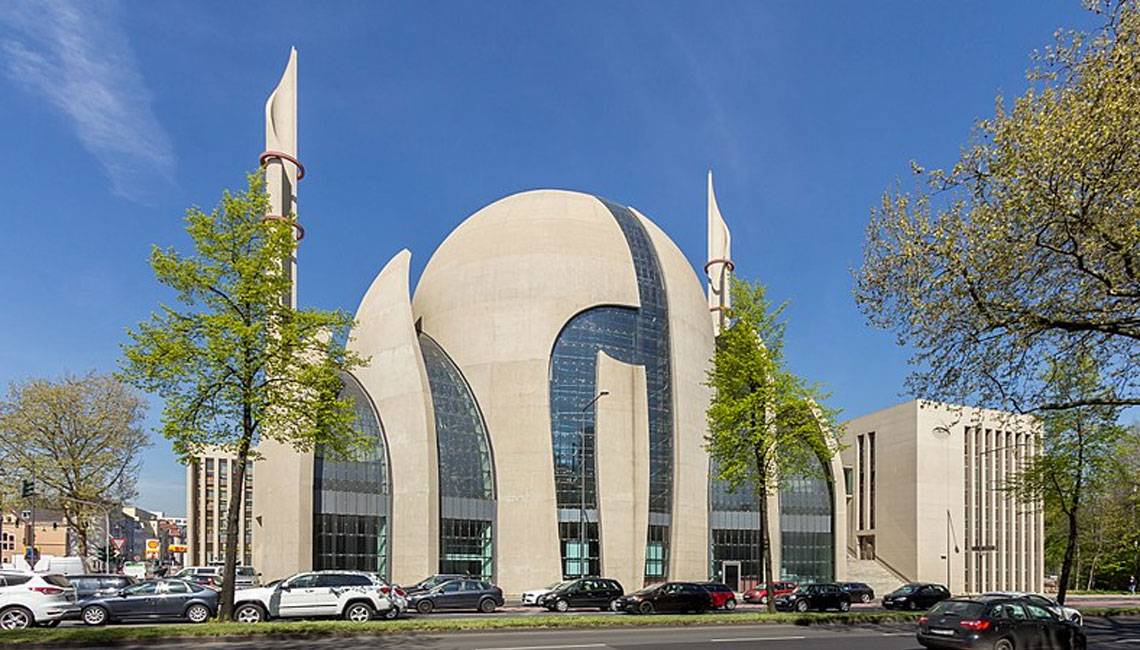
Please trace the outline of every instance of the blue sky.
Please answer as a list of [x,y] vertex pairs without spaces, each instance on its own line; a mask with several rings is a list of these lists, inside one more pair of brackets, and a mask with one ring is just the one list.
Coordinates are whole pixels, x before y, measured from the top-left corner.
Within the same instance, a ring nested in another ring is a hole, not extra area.
[[[908,178],[910,159],[931,166],[951,164],[975,120],[992,114],[995,93],[1020,94],[1031,51],[1048,44],[1058,26],[1091,26],[1092,18],[1072,2],[746,2],[162,3],[2,4],[0,16],[0,381],[115,369],[125,328],[143,319],[166,294],[153,280],[146,261],[151,243],[187,247],[180,217],[188,205],[213,206],[223,187],[239,187],[263,146],[263,106],[294,44],[299,50],[300,156],[310,173],[299,187],[299,212],[308,232],[299,256],[301,304],[353,310],[379,267],[403,246],[412,250],[416,275],[449,230],[481,206],[509,193],[539,187],[576,188],[634,206],[662,225],[698,267],[704,260],[705,170],[713,167],[721,209],[731,226],[738,273],[765,281],[775,299],[790,301],[787,356],[794,371],[828,386],[845,419],[901,401],[907,355],[888,333],[868,329],[851,296],[851,269],[858,265],[867,214],[884,189]],[[184,512],[184,477],[166,441],[158,437],[144,455],[139,505],[178,514]],[[160,404],[154,403],[148,424],[157,423]]]

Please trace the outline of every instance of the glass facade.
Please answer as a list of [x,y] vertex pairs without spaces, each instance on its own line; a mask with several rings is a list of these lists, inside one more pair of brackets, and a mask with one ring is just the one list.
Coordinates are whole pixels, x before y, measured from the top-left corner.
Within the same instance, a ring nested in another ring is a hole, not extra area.
[[438,454],[440,504],[441,508],[440,537],[440,573],[467,573],[490,581],[494,575],[494,543],[495,497],[492,453],[485,423],[473,394],[458,368],[439,345],[429,336],[421,331],[419,339],[433,402]]
[[387,577],[389,564],[388,530],[391,510],[390,485],[385,434],[380,420],[370,399],[356,379],[350,376],[344,376],[341,397],[352,400],[358,429],[376,442],[358,458],[339,457],[319,446],[314,453],[314,548],[313,565],[316,570],[341,569],[375,572]]
[[[602,351],[622,362],[645,367],[648,397],[650,461],[649,528],[646,543],[646,580],[667,576],[672,498],[673,417],[671,357],[667,299],[657,254],[643,225],[629,209],[601,199],[621,229],[632,256],[639,293],[640,308],[608,306],[588,309],[571,318],[560,333],[552,350],[550,376],[551,428],[563,571],[565,577],[599,573],[600,532],[597,525],[596,466],[594,451],[595,411],[584,409],[597,394],[596,377],[597,352]],[[586,531],[584,548],[580,531],[584,523]]]
[[834,580],[834,516],[833,485],[827,463],[821,462],[821,474],[788,478],[779,491],[779,519],[781,548],[780,579],[801,583],[829,582]]
[[723,562],[740,562],[740,580],[743,589],[763,581],[761,555],[759,500],[751,486],[742,484],[734,491],[730,491],[727,483],[715,478],[717,472],[715,466],[710,468],[709,507],[709,561],[709,578],[723,580]]

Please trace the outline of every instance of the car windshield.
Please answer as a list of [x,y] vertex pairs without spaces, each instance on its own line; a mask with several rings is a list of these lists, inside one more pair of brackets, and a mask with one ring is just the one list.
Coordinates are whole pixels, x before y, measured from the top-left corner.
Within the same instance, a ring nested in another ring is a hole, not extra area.
[[545,588],[551,590],[557,590],[566,586],[572,583],[574,581],[561,581],[552,583]]
[[950,600],[940,602],[930,611],[929,615],[936,615],[953,616],[961,618],[975,618],[981,615],[986,606],[981,603],[966,601],[957,601]]

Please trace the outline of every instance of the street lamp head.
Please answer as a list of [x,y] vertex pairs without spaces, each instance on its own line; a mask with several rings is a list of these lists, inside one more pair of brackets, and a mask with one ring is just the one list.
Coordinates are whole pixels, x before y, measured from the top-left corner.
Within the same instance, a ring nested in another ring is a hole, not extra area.
[[599,397],[607,396],[610,394],[608,390],[600,390],[598,394]]

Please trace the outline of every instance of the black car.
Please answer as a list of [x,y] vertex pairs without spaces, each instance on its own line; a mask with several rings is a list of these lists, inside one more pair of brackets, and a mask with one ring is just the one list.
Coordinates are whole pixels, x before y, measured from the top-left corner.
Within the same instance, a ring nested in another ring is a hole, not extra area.
[[850,609],[851,596],[834,583],[818,583],[801,586],[791,593],[777,597],[774,604],[776,609],[780,611],[793,611],[802,612],[834,609],[845,612]]
[[102,625],[112,621],[143,619],[181,618],[193,623],[203,623],[217,614],[219,594],[213,589],[182,580],[162,579],[141,582],[109,595],[94,596],[78,603],[81,618],[87,625]]
[[1044,607],[1021,598],[983,597],[973,599],[955,598],[939,602],[925,615],[919,618],[916,634],[917,641],[926,648],[984,648],[988,650],[1011,650],[1023,648],[1035,648],[1045,650],[1086,650],[1087,638],[1080,626],[1070,621],[1063,620]]
[[553,611],[565,611],[572,608],[596,608],[606,611],[610,609],[613,602],[625,594],[622,585],[615,580],[595,577],[587,577],[561,584],[552,591],[540,597],[537,603]]
[[951,597],[950,593],[947,588],[939,584],[929,583],[909,583],[884,596],[882,600],[883,607],[888,609],[927,610],[936,604]]
[[114,594],[137,583],[134,577],[118,574],[83,574],[68,576],[68,579],[76,589],[76,600],[80,601],[93,596],[99,595]]
[[875,599],[875,595],[873,589],[867,584],[858,582],[842,582],[838,584],[842,590],[848,593],[851,598],[851,602],[855,602],[868,603]]
[[413,608],[421,614],[428,614],[436,610],[475,610],[485,613],[494,612],[497,607],[503,606],[505,602],[502,591],[499,587],[477,579],[460,578],[447,581],[428,590],[408,595],[409,608]]
[[614,600],[612,608],[617,611],[641,614],[650,614],[656,612],[691,612],[702,613],[712,608],[712,598],[706,589],[696,583],[680,582],[670,582],[652,586]]
[[466,574],[436,574],[425,579],[409,587],[401,587],[409,594],[421,593],[429,591],[443,584],[455,580],[468,579],[472,577]]

